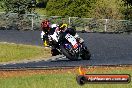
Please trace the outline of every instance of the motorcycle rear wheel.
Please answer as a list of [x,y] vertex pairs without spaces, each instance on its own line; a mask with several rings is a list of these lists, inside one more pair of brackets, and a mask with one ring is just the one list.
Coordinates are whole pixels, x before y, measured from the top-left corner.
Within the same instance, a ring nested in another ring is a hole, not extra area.
[[52,56],[55,56],[60,54],[60,52],[56,49],[52,49],[51,52]]

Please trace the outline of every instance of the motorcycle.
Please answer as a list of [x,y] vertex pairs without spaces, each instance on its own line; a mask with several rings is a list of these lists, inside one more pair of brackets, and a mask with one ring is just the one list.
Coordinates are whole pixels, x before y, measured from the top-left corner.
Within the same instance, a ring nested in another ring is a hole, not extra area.
[[76,60],[80,57],[84,60],[89,60],[91,56],[90,52],[89,51],[85,45],[83,44],[85,43],[80,43],[78,39],[77,39],[72,35],[69,33],[67,33],[59,31],[60,32],[55,32],[51,35],[49,35],[50,40],[49,42],[55,47],[56,51],[56,53],[59,53],[65,55],[68,59],[72,60]]

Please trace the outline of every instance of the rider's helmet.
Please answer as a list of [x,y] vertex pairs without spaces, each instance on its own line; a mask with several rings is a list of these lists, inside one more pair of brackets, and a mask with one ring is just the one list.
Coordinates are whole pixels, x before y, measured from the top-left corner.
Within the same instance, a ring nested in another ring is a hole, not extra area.
[[60,29],[63,30],[67,29],[68,25],[63,23],[60,23],[59,26]]
[[46,19],[41,22],[41,26],[42,30],[49,30],[50,28],[50,21],[47,19]]

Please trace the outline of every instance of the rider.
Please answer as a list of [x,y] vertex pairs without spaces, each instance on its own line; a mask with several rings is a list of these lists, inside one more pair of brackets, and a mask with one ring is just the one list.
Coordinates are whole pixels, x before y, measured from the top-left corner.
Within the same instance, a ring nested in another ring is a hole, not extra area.
[[[77,31],[73,28],[68,28],[68,25],[63,23],[58,24],[60,25],[54,24],[50,25],[50,24],[49,20],[45,19],[47,20],[43,20],[41,24],[42,32],[41,33],[41,37],[44,42],[44,46],[48,46],[48,42],[51,40],[48,38],[48,35],[52,35],[55,31],[60,31],[61,30],[63,33],[61,33],[60,32],[60,36],[63,36],[63,34],[64,33],[67,32],[74,36],[75,38],[79,40],[80,43],[83,43],[84,40],[81,38],[79,36],[76,32]],[[53,56],[60,54],[59,53],[56,49],[56,47],[53,47],[55,46],[51,44],[51,52]]]
[[67,24],[61,23],[59,25],[59,29],[63,31],[64,32],[69,33],[75,37],[80,43],[83,43],[85,41],[80,37],[79,36],[76,32],[76,29],[74,28],[68,28]]
[[41,31],[42,29],[41,36],[42,41],[43,39],[44,45],[45,46],[49,46],[48,43],[48,36],[50,29],[50,21],[47,19],[46,19],[42,21],[41,24]]

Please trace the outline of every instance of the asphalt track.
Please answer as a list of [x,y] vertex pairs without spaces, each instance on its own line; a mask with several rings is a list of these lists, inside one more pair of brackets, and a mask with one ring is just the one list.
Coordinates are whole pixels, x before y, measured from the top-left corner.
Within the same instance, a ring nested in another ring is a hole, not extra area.
[[[92,55],[91,60],[85,60],[71,61],[64,57],[60,56],[53,57],[46,61],[45,60],[39,61],[28,62],[18,63],[4,64],[0,64],[0,68],[22,68],[39,67],[58,67],[73,66],[77,66],[84,65],[82,66],[106,65],[132,65],[132,35],[124,34],[111,34],[93,33],[79,33],[79,34],[85,41],[85,43],[89,49]],[[22,44],[35,45],[42,46],[42,43],[40,37],[40,31],[15,31],[7,30],[9,31],[4,30],[0,30],[0,42],[8,42]]]

